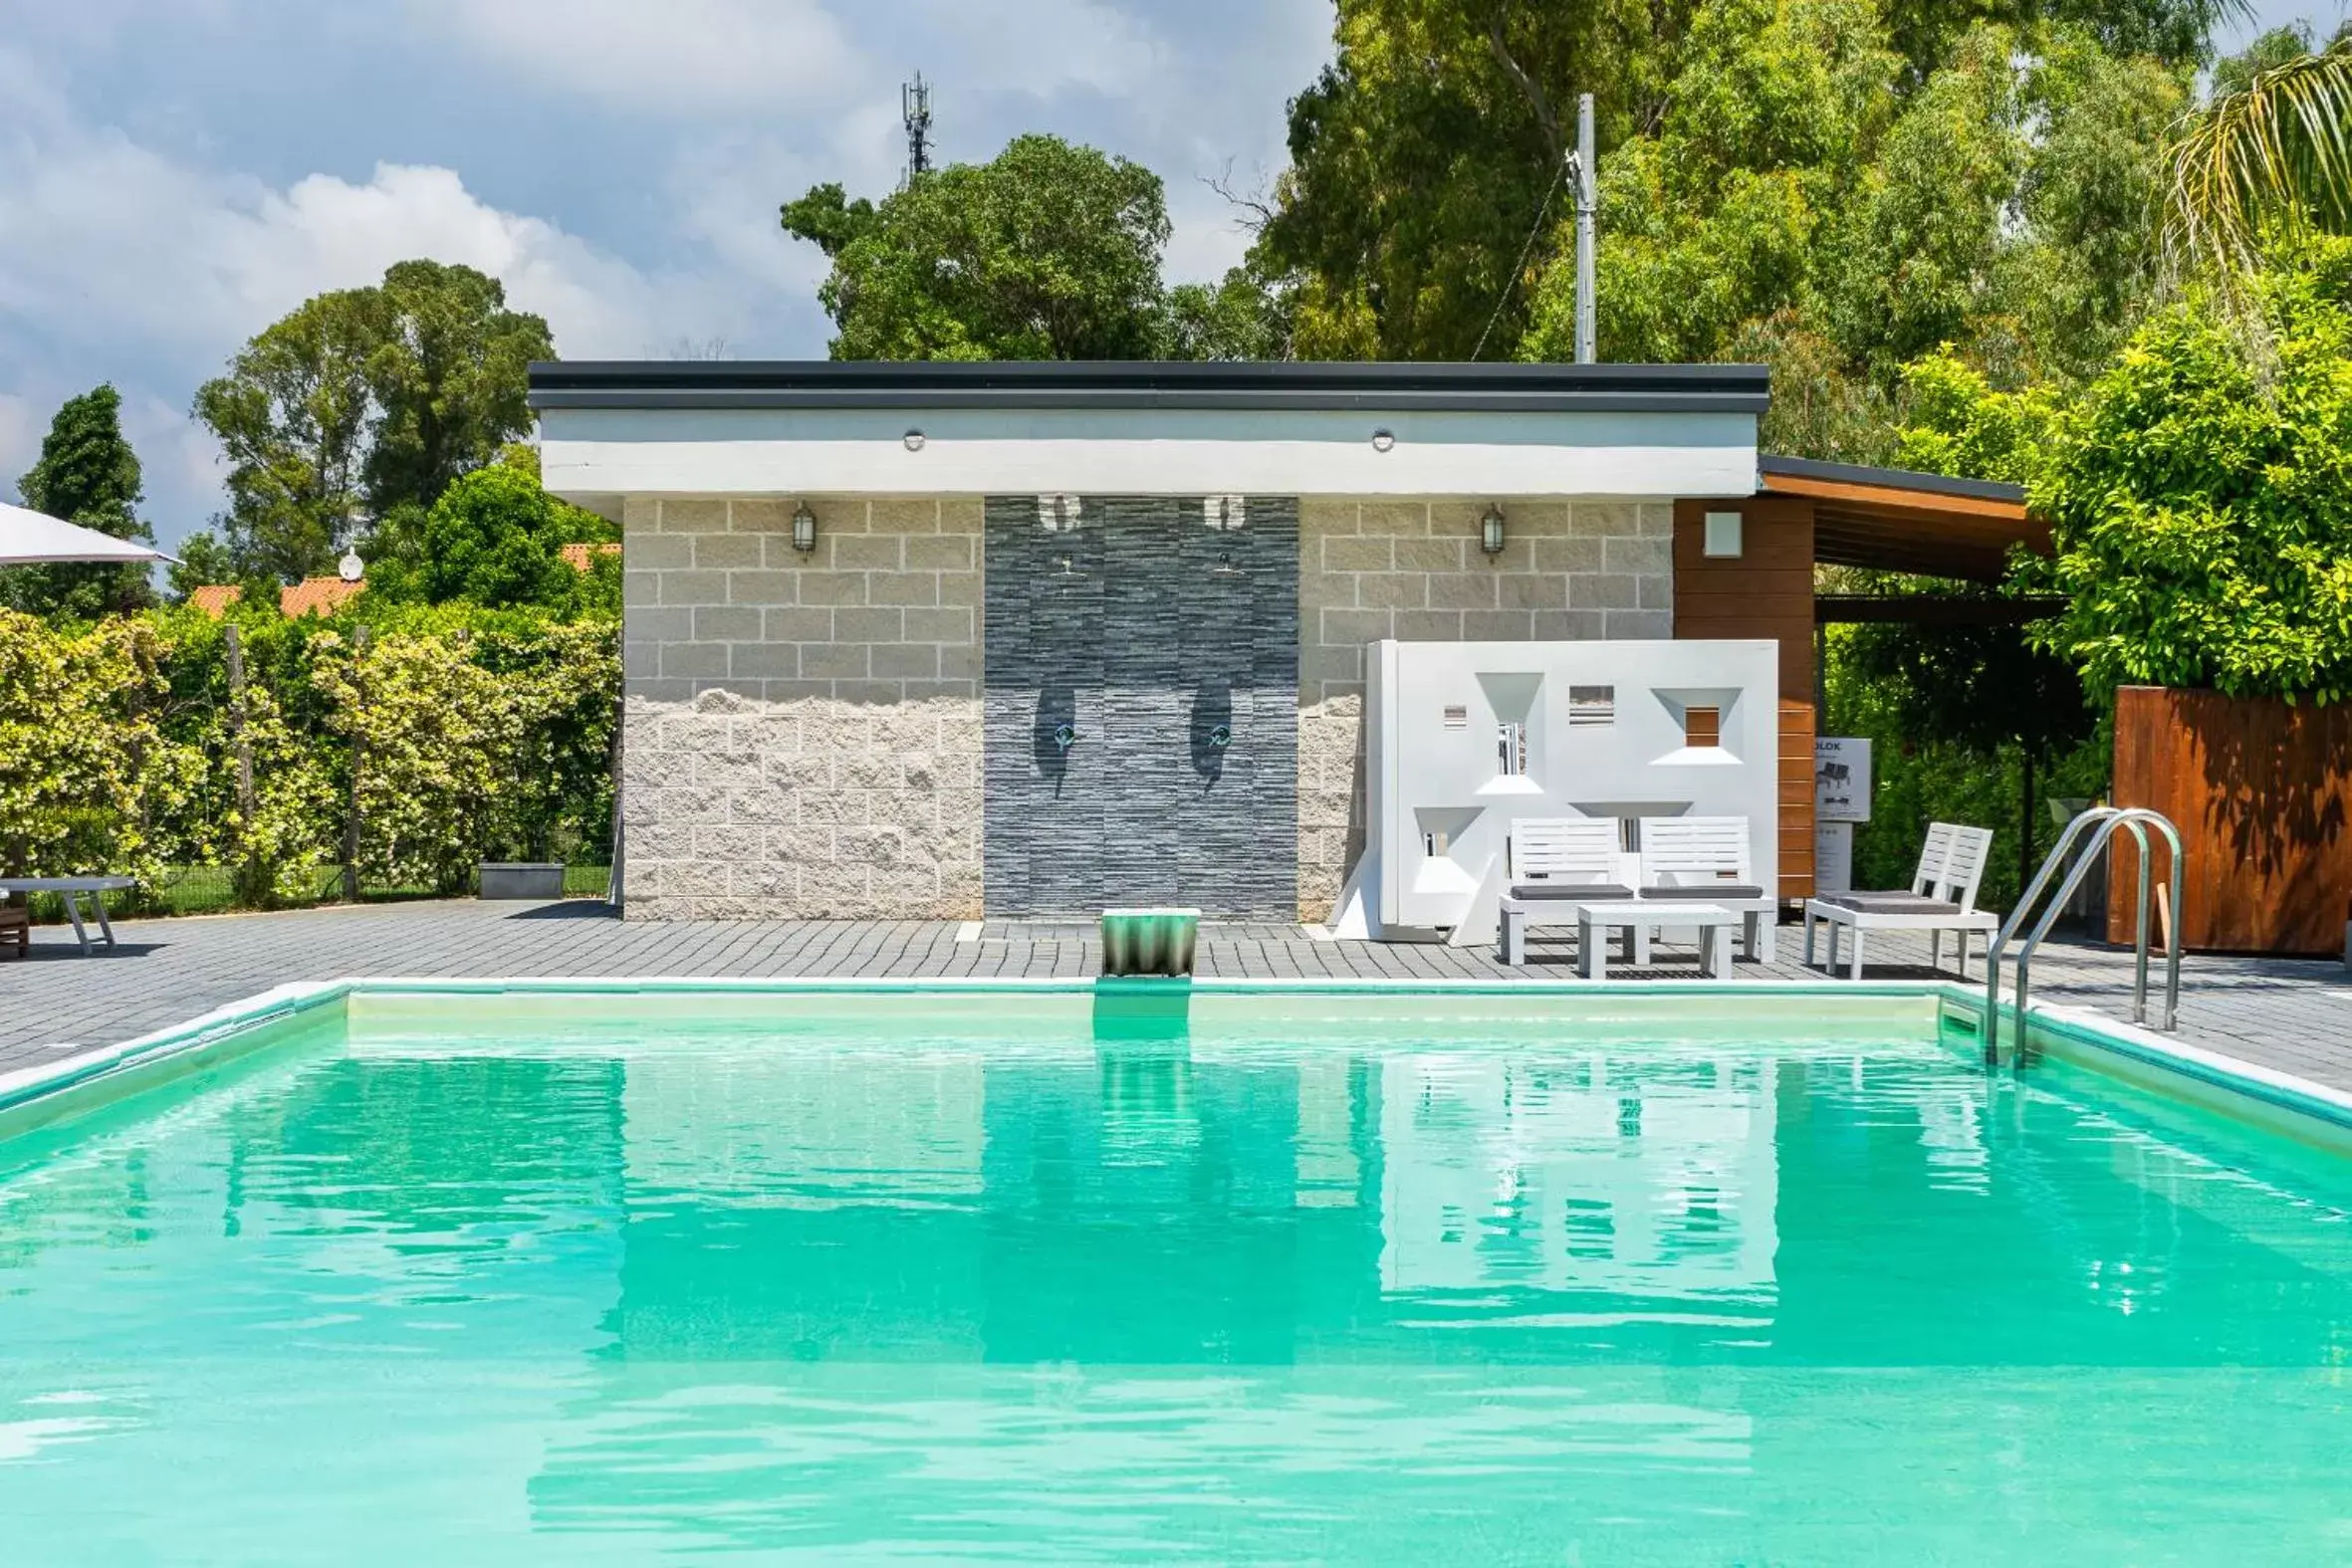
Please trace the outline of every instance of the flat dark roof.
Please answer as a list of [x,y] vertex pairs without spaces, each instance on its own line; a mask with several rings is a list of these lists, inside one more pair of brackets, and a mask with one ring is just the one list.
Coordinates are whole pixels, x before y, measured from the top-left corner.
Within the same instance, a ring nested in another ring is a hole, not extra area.
[[2025,495],[2022,485],[1949,477],[1901,469],[1848,464],[1759,453],[1759,471],[1766,480],[1775,475],[1812,480],[2023,504]]
[[1083,408],[1439,411],[1763,413],[1768,397],[1768,368],[1762,365],[1653,365],[1384,362],[946,361],[555,361],[530,366],[530,404],[536,409]]

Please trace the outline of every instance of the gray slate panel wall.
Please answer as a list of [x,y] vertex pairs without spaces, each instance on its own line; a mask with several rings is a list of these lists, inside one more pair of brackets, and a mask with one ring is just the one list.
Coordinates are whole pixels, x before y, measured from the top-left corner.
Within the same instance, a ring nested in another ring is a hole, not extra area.
[[[1294,920],[1296,909],[1297,504],[1294,498],[1249,497],[1241,530],[1207,527],[1201,498],[1083,498],[1075,531],[1048,532],[1036,496],[989,498],[985,515],[985,905],[990,916],[1082,915],[1119,905],[1190,905],[1217,916]],[[1078,738],[1063,752],[1053,737],[1066,723]]]

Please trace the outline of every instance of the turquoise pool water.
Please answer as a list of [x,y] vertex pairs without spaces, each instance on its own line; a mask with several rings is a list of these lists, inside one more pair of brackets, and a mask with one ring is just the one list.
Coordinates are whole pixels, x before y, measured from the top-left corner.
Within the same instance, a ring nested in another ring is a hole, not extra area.
[[2309,1563],[2352,1561],[2352,1163],[2055,1065],[1992,1077],[1926,1013],[1789,1030],[1760,1017],[1594,1023],[1498,1004],[1231,1000],[1198,1008],[1189,1034],[1096,1024],[1081,998],[552,1003],[354,999],[222,1068],[0,1142],[0,1562],[611,1563],[722,1555],[817,1562]]

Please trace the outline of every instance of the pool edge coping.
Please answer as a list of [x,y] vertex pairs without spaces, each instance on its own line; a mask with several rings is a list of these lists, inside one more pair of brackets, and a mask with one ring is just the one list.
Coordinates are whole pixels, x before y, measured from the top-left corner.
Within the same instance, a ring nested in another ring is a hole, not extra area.
[[[1527,980],[1245,977],[1144,981],[1082,977],[366,977],[285,983],[141,1036],[0,1075],[0,1110],[10,1109],[142,1064],[200,1051],[246,1030],[368,992],[399,995],[729,993],[743,995],[1077,995],[1156,990],[1202,995],[1573,997],[1783,998],[1867,997],[1936,999],[1940,1018],[1954,1016],[1981,1029],[1986,1005],[1982,993],[1966,983],[1949,980],[1826,980],[1815,982]],[[2192,1083],[2352,1132],[2352,1092],[2176,1039],[2084,1007],[2032,1003],[2026,1015],[2032,1031],[2187,1079]]]

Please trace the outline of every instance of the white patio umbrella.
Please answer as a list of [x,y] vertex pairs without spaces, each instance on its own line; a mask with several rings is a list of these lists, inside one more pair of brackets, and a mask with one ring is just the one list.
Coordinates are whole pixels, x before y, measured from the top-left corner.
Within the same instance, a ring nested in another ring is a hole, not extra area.
[[149,546],[119,539],[23,508],[0,503],[0,565],[69,561],[90,562],[175,560]]

